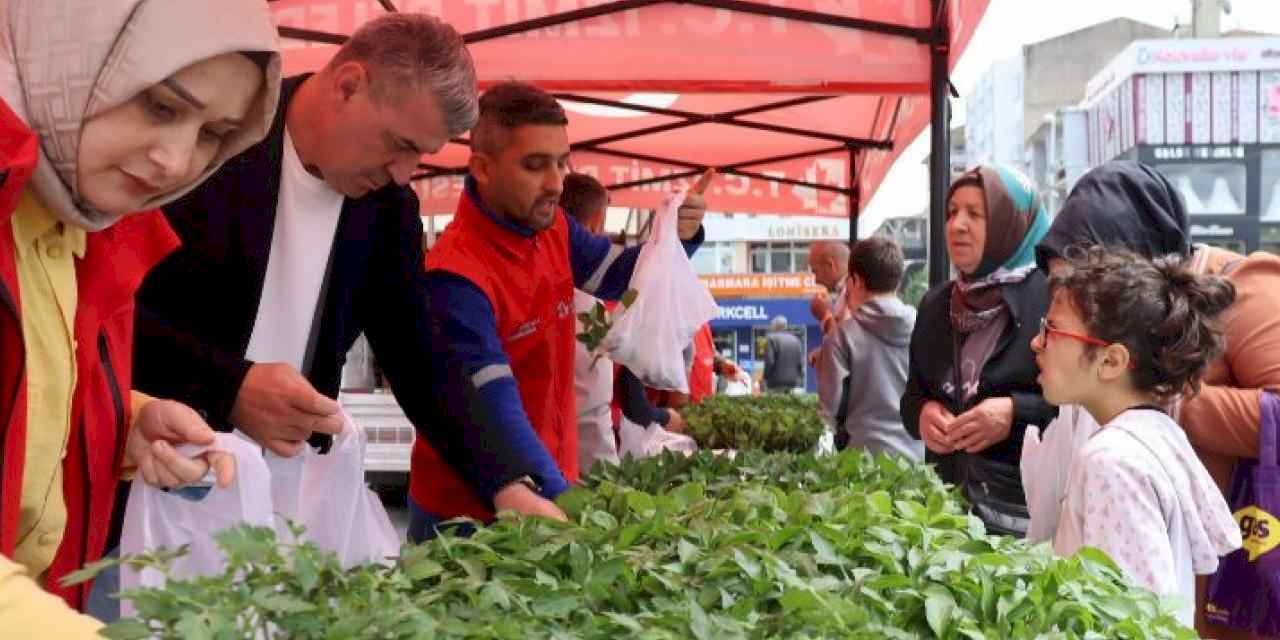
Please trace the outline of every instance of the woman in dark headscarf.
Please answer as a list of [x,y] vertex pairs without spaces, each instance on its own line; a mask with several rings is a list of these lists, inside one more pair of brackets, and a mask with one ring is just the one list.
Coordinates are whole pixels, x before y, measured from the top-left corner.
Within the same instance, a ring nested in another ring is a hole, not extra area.
[[1077,182],[1045,235],[1036,247],[1036,258],[1042,270],[1048,270],[1051,258],[1062,258],[1066,250],[1073,246],[1085,247],[1101,243],[1125,248],[1147,257],[1156,257],[1171,254],[1189,257],[1191,252],[1188,216],[1180,197],[1165,177],[1152,168],[1132,161],[1112,161],[1089,172]]
[[[1036,251],[1040,266],[1052,272],[1062,268],[1067,249],[1101,244],[1128,249],[1150,258],[1173,254],[1185,257],[1194,272],[1225,276],[1236,288],[1236,300],[1221,318],[1226,339],[1226,352],[1207,366],[1199,394],[1174,402],[1169,414],[1184,428],[1201,461],[1225,495],[1236,461],[1259,457],[1260,395],[1267,389],[1280,390],[1280,257],[1258,252],[1247,257],[1223,249],[1190,243],[1189,220],[1183,202],[1167,179],[1154,169],[1131,161],[1112,161],[1094,169],[1079,179]],[[1247,633],[1212,625],[1205,618],[1205,578],[1198,579],[1196,630],[1204,637],[1249,638]],[[1079,411],[1064,406],[1062,417],[1049,429],[1045,437],[1064,437],[1061,426],[1084,438],[1097,426]],[[1070,448],[1052,460],[1037,460],[1037,468],[1064,469],[1070,462]],[[1036,515],[1038,530],[1055,525],[1058,513],[1049,513],[1046,518]]]
[[954,182],[949,190],[946,231],[948,254],[960,276],[928,291],[921,303],[911,342],[909,378],[901,404],[902,422],[913,436],[923,440],[942,478],[960,487],[990,532],[1022,536],[1027,527],[1027,514],[1018,465],[1025,426],[1046,424],[1056,412],[1042,397],[1030,343],[1050,302],[1045,276],[1035,266],[1033,249],[1050,225],[1031,180],[1009,167],[996,165],[973,168]]

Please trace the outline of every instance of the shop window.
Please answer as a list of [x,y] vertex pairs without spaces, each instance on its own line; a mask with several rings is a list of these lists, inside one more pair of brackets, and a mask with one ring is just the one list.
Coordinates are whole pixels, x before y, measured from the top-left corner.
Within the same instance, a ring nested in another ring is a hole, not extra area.
[[1228,162],[1209,163],[1185,163],[1157,165],[1157,169],[1166,176],[1183,199],[1188,213],[1192,215],[1208,214],[1213,215],[1245,214],[1246,170],[1242,163]]
[[793,268],[793,272],[800,273],[809,272],[808,253],[808,247],[804,246],[802,250],[793,252],[793,257],[794,263]]
[[1280,149],[1270,149],[1261,152],[1260,189],[1261,197],[1260,201],[1262,221],[1280,222]]
[[783,246],[772,246],[770,252],[770,273],[789,273],[793,271],[792,266],[793,263],[791,250],[787,243],[783,243]]
[[756,242],[750,244],[749,252],[752,273],[802,273],[808,271],[808,262],[809,242]]
[[713,341],[715,348],[717,354],[736,363],[739,359],[738,348],[738,334],[736,330],[731,329],[725,330],[726,329],[717,330],[713,329]]
[[1275,255],[1280,255],[1280,225],[1265,225],[1261,225],[1260,234],[1259,250],[1271,253]]
[[753,244],[750,250],[750,268],[752,273],[769,273],[768,252],[767,246],[763,247]]
[[709,242],[704,244],[691,256],[691,262],[696,272],[701,275],[707,275],[733,272],[733,243],[719,242]]

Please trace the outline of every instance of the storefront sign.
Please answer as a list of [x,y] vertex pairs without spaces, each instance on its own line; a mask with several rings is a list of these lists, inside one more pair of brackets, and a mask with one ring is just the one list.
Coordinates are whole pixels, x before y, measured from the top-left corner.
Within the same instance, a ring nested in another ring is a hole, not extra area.
[[812,273],[792,273],[790,274],[726,274],[698,276],[716,299],[753,297],[758,298],[803,298],[807,300],[815,293],[826,291],[816,281]]
[[718,312],[718,318],[732,320],[758,320],[767,321],[769,318],[763,305],[720,305]]
[[1133,42],[1119,54],[1100,72],[1093,77],[1086,87],[1084,105],[1090,105],[1134,74],[1157,73],[1196,73],[1226,71],[1280,69],[1280,37],[1251,37],[1247,38],[1184,39],[1142,40]]
[[1153,149],[1154,157],[1158,160],[1185,160],[1189,159],[1202,160],[1220,160],[1241,159],[1245,158],[1244,147],[1240,145],[1221,145],[1217,146],[1197,145],[1184,145],[1180,146],[1160,146]]
[[805,240],[828,239],[840,239],[847,238],[847,222],[843,225],[830,222],[821,224],[796,224],[776,225],[769,228],[769,240]]
[[712,328],[743,327],[758,327],[767,326],[776,317],[785,317],[789,326],[817,325],[817,321],[810,315],[808,299],[742,299],[740,300],[719,301],[718,317],[711,321]]
[[[805,353],[820,347],[822,342],[822,333],[817,321],[810,312],[808,299],[743,299],[719,302],[719,316],[710,322],[713,335],[719,336],[716,341],[726,348],[736,343],[736,362],[750,373],[764,364],[759,358],[763,358],[765,337],[771,330],[770,326],[774,318],[785,318],[790,331],[800,337]],[[816,373],[812,367],[807,367],[806,388],[811,392],[816,392]],[[724,338],[728,333],[732,337]]]
[[703,221],[707,242],[740,241],[790,241],[847,240],[849,233],[849,220],[812,216],[788,216],[736,214],[732,215],[710,214]]
[[1193,237],[1231,237],[1235,236],[1235,228],[1216,224],[1210,225],[1191,225],[1191,233]]

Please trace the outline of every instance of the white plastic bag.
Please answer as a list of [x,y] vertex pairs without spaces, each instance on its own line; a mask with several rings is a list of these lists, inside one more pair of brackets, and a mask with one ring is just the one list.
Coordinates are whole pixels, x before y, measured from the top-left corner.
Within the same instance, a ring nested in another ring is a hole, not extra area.
[[[215,546],[214,533],[242,524],[272,528],[274,524],[268,490],[270,474],[257,446],[233,434],[218,433],[214,445],[207,447],[184,445],[177,448],[181,454],[191,456],[210,449],[230,452],[236,457],[236,480],[225,489],[213,485],[201,499],[186,497],[183,490],[165,491],[147,485],[139,479],[133,482],[127,503],[120,548],[121,556],[127,556],[161,548],[175,549],[182,545],[189,545],[187,554],[173,562],[170,574],[176,577],[191,577],[221,574],[226,564],[226,556]],[[142,587],[164,587],[165,576],[152,568],[137,572],[125,565],[121,567],[120,588],[125,591]],[[131,601],[122,600],[122,617],[130,617],[134,611]]]
[[744,371],[739,369],[734,377],[729,380],[725,387],[723,395],[730,396],[747,396],[751,395],[752,389],[752,382],[750,376]]
[[635,302],[619,314],[601,345],[614,361],[627,367],[648,387],[688,393],[687,371],[682,353],[699,329],[717,315],[718,307],[704,284],[700,282],[678,236],[678,210],[686,195],[679,193],[666,198],[656,213],[651,236],[641,249],[629,286],[638,292]]
[[1060,408],[1058,416],[1046,427],[1042,440],[1039,428],[1033,425],[1027,427],[1024,437],[1020,469],[1030,519],[1025,539],[1031,542],[1051,541],[1057,530],[1066,489],[1068,468],[1075,454],[1099,427],[1088,412],[1076,405],[1068,405]]
[[[278,458],[239,433],[219,433],[211,447],[180,446],[178,451],[189,457],[210,449],[231,452],[236,460],[235,480],[225,490],[212,485],[202,497],[188,497],[189,489],[165,491],[135,480],[128,499],[121,540],[121,556],[188,545],[188,555],[175,561],[168,574],[176,579],[223,573],[227,558],[216,548],[215,535],[226,529],[245,524],[275,529],[279,540],[292,541],[292,533],[285,522],[290,520],[306,527],[305,539],[334,554],[345,568],[370,562],[385,562],[398,555],[401,541],[379,499],[364,484],[365,433],[344,413],[344,428],[324,456],[307,447],[295,458]],[[165,576],[151,569],[138,573],[122,567],[121,589],[164,586]],[[128,601],[122,603],[122,615],[129,616],[133,610]]]
[[817,442],[814,449],[814,455],[818,457],[833,455],[836,453],[834,434],[830,429],[824,429]]
[[619,456],[624,459],[628,454],[635,459],[648,458],[659,454],[665,450],[692,453],[697,451],[697,444],[691,437],[668,431],[656,423],[651,424],[647,427],[640,426],[623,417],[619,426]]
[[336,554],[340,563],[346,568],[371,562],[385,562],[399,554],[400,540],[381,501],[366,485],[364,479],[364,455],[367,436],[344,412],[344,428],[335,438],[328,454],[321,454],[306,446],[298,456],[283,458],[269,452],[263,454],[271,476],[271,496],[277,518],[276,527],[282,539],[292,539],[286,522],[290,520],[305,527],[304,537],[321,548]]

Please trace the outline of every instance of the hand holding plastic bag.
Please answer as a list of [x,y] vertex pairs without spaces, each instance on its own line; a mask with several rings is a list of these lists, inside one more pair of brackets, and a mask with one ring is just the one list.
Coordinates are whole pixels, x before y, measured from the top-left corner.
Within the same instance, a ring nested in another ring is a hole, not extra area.
[[[223,573],[227,557],[215,546],[214,533],[243,524],[273,528],[274,522],[269,494],[270,474],[257,445],[233,434],[219,432],[210,446],[182,445],[177,448],[182,455],[194,456],[211,449],[230,452],[236,459],[235,480],[227,487],[194,487],[167,491],[136,481],[132,485],[127,504],[121,539],[121,555],[127,556],[161,548],[175,549],[188,544],[188,553],[172,563],[170,575],[177,577],[205,576]],[[121,569],[120,586],[122,591],[145,587],[163,588],[166,577],[153,568],[137,572],[124,565]],[[131,600],[123,600],[121,614],[126,618],[134,613]]]
[[269,452],[264,454],[271,477],[271,497],[277,517],[276,529],[281,538],[287,540],[292,538],[286,522],[290,520],[307,528],[304,537],[323,549],[335,553],[343,567],[350,567],[371,562],[386,562],[399,554],[400,540],[379,497],[366,487],[364,479],[364,457],[367,435],[343,412],[343,430],[335,437],[329,453],[321,454],[306,446],[298,456],[283,458]]
[[[175,549],[187,544],[188,554],[174,562],[167,575],[181,579],[223,573],[227,560],[215,544],[216,533],[240,525],[273,528],[280,540],[293,541],[287,520],[306,527],[305,539],[330,552],[347,568],[370,562],[384,562],[398,554],[401,541],[380,501],[364,484],[365,433],[344,413],[344,424],[329,453],[321,455],[307,447],[298,456],[286,459],[267,454],[255,443],[240,434],[218,433],[214,444],[207,447],[184,445],[177,450],[190,457],[211,449],[229,452],[236,458],[235,480],[226,488],[198,486],[166,491],[138,482],[133,483],[126,510],[121,542],[121,555],[130,556],[161,548]],[[166,576],[152,569],[135,572],[124,566],[121,572],[121,588],[164,587]],[[122,602],[122,615],[133,614],[130,601]]]
[[[704,284],[699,280],[679,238],[677,213],[687,194],[679,193],[667,197],[657,211],[651,235],[640,251],[629,287],[639,293],[636,300],[615,319],[601,346],[614,361],[627,367],[649,387],[688,393],[688,376],[682,352],[700,328],[718,314],[718,307]],[[705,188],[705,178],[691,192],[698,193]]]

